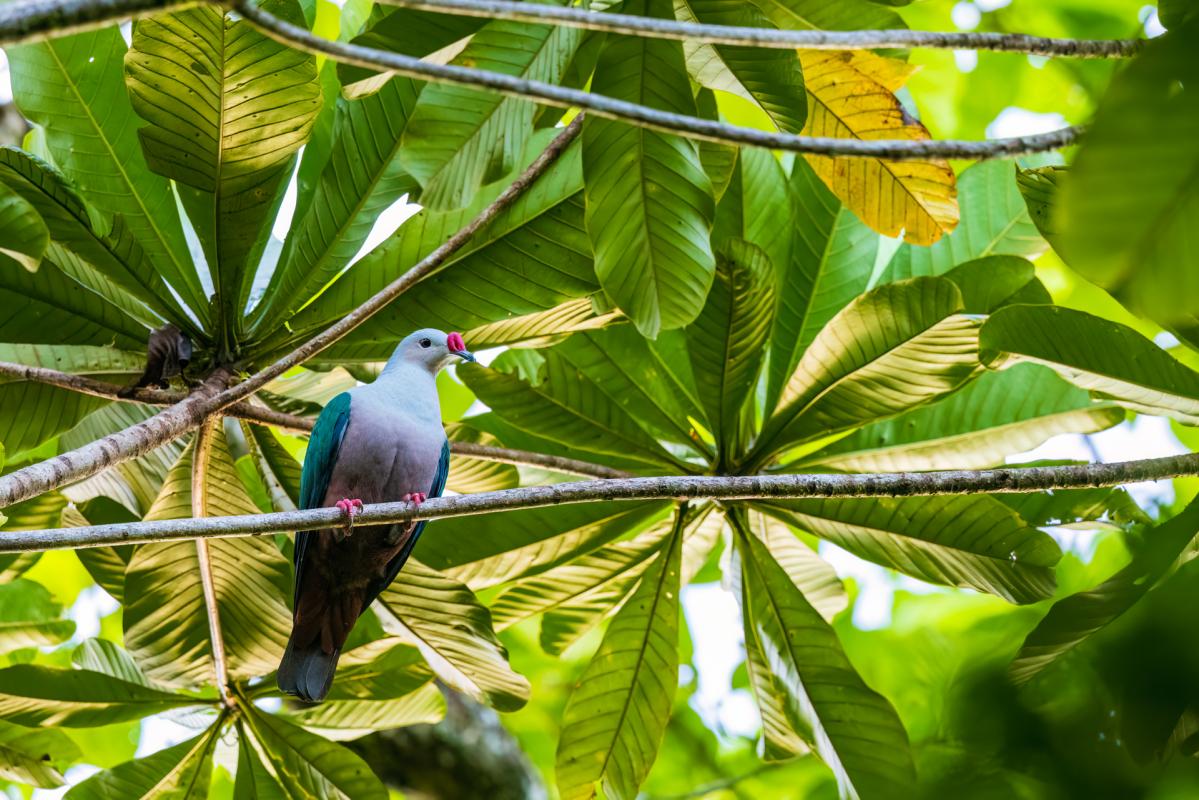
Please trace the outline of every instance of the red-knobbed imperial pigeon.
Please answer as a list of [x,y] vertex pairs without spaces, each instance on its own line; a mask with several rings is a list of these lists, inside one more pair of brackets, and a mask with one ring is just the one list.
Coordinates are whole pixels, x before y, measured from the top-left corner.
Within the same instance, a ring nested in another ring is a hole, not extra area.
[[276,677],[281,690],[310,702],[320,702],[329,691],[340,651],[359,616],[399,573],[425,525],[424,521],[353,528],[353,519],[364,503],[407,501],[418,503],[442,493],[448,473],[450,450],[442,424],[435,380],[438,371],[456,359],[475,361],[459,334],[424,328],[403,339],[376,380],[338,395],[323,410],[314,427],[303,466],[300,504],[303,509],[336,506],[347,515],[345,527],[297,533],[294,552],[295,578],[293,629]]

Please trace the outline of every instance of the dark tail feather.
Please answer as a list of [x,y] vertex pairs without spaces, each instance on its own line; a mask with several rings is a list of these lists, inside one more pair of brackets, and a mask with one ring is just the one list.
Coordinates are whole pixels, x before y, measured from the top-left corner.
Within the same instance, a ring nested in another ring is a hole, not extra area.
[[315,703],[323,701],[331,686],[340,653],[340,646],[328,654],[322,650],[319,638],[305,647],[296,648],[294,634],[289,641],[278,670],[277,681],[280,690],[307,702]]

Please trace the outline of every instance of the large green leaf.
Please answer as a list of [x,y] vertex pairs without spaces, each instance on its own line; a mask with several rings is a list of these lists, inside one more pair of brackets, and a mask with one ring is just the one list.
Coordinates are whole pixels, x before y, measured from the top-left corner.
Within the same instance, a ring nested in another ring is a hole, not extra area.
[[[138,546],[127,567],[124,591],[126,602],[123,616],[125,644],[148,676],[170,685],[197,685],[213,681],[208,621],[195,543],[190,540],[171,543]],[[272,541],[261,536],[210,540],[209,551],[230,676],[244,678],[273,672],[287,640],[291,619],[287,601],[291,586],[289,565]],[[222,433],[217,427],[209,462],[205,500],[209,516],[258,513],[240,481]],[[194,446],[189,446],[172,468],[157,499],[146,515],[147,520],[188,518],[192,516],[191,477]]]
[[248,702],[247,711],[242,717],[245,726],[240,729],[245,734],[248,728],[256,745],[255,749],[264,757],[284,791],[282,796],[289,798],[317,797],[338,800],[387,800],[388,793],[365,762],[347,748],[316,735],[276,715],[264,713]]
[[[512,170],[518,165],[530,135],[536,106],[533,102],[454,84],[432,84],[423,90],[404,133],[400,159],[405,168],[422,183],[421,203],[433,209],[456,209],[468,205],[482,184]],[[451,63],[548,83],[558,83],[583,35],[579,29],[494,20],[475,33]]]
[[72,663],[79,668],[102,673],[132,683],[148,686],[153,685],[137,665],[130,654],[115,643],[105,639],[91,638],[81,643],[72,654]]
[[741,450],[745,434],[744,412],[757,380],[770,330],[775,304],[774,267],[761,249],[742,240],[729,240],[718,257],[716,276],[702,312],[686,329],[691,364],[699,396],[720,449],[719,459],[721,464]]
[[[227,333],[239,326],[257,264],[281,196],[281,188],[291,173],[292,156],[305,142],[321,102],[313,55],[270,40],[250,23],[217,6],[204,6],[138,21],[125,62],[129,93],[135,110],[148,124],[137,131],[150,169],[198,192],[184,197],[194,226],[207,240],[204,245]],[[302,16],[294,0],[274,0],[263,8],[294,23]]]
[[[4,441],[11,455],[15,456],[32,449],[74,426],[88,415],[107,404],[107,400],[30,381],[0,383],[0,441]],[[48,265],[42,271],[49,271]]]
[[975,259],[993,255],[1006,255],[1034,257],[1046,249],[1046,243],[1039,234],[1013,178],[1014,167],[1010,161],[992,160],[977,164],[963,171],[958,183],[958,193],[961,221],[952,234],[927,247],[904,244],[895,252],[880,280],[889,281],[924,275],[941,275],[956,265]]
[[546,356],[544,380],[535,385],[516,376],[475,365],[464,365],[457,372],[473,392],[499,416],[515,427],[568,446],[585,458],[590,454],[607,454],[635,459],[647,465],[676,467],[679,462],[639,425],[634,417],[611,398],[599,390],[589,376],[577,371],[566,359],[551,351]]
[[0,721],[0,779],[34,785],[41,788],[54,788],[64,784],[63,771],[81,756],[78,745],[61,730],[51,729],[36,730]]
[[23,664],[0,670],[0,718],[25,726],[92,727],[137,719],[166,710],[198,705],[206,701],[174,694],[86,670],[62,670],[31,664]]
[[[708,238],[715,211],[711,184],[701,165],[695,144],[682,138],[612,120],[588,117],[584,123],[583,142],[587,228],[596,254],[595,272],[606,292],[643,334],[653,339],[662,330],[685,326],[700,313],[716,267]],[[592,88],[597,93],[694,117],[695,105],[683,63],[682,47],[678,42],[609,35],[601,55]],[[624,11],[649,17],[672,18],[669,0],[630,0]]]
[[1013,603],[1030,603],[1052,596],[1055,584],[1053,568],[1061,554],[1052,537],[1030,526],[1002,502],[984,494],[941,497],[772,501],[759,507],[792,525],[841,546],[858,556],[928,582],[970,588],[995,594]]
[[1196,242],[1194,222],[1199,213],[1199,68],[1193,45],[1199,35],[1199,19],[1193,19],[1148,44],[1135,61],[1112,81],[1071,171],[1062,183],[1060,208],[1054,218],[1064,258],[1079,273],[1115,294],[1134,309],[1165,324],[1199,314],[1199,246]]
[[[343,363],[348,360],[385,361],[401,338],[414,329],[434,325],[447,330],[468,330],[477,326],[556,307],[566,301],[592,295],[597,289],[590,249],[583,227],[582,181],[578,147],[573,147],[518,200],[476,235],[438,272],[421,281],[328,352],[327,359]],[[444,242],[500,192],[507,180],[485,188],[470,208],[455,212],[424,211],[406,222],[396,235],[355,264],[318,298],[291,321],[291,328],[301,334],[334,322]],[[525,158],[530,160],[542,150],[553,130],[534,137]]]
[[49,232],[37,209],[22,195],[5,184],[0,184],[0,252],[16,261],[30,271],[36,271],[49,244]]
[[288,717],[309,730],[334,740],[356,739],[374,732],[422,724],[437,724],[445,716],[445,702],[441,690],[428,679],[424,685],[404,696],[380,699],[353,699],[341,700],[327,699],[320,704],[305,708]]
[[22,196],[37,210],[47,227],[49,236],[54,245],[50,250],[51,259],[63,269],[70,267],[68,253],[81,260],[98,274],[86,280],[84,270],[77,277],[118,307],[127,308],[143,322],[157,326],[160,322],[137,303],[132,303],[125,297],[126,292],[165,319],[169,319],[194,334],[197,330],[132,234],[123,217],[113,218],[105,233],[93,220],[94,210],[90,209],[65,178],[50,165],[34,156],[12,147],[2,147],[0,151],[0,180]]
[[752,639],[762,665],[768,667],[776,694],[791,730],[806,740],[834,773],[841,797],[867,799],[906,796],[914,790],[915,772],[904,727],[888,700],[866,685],[846,656],[834,632],[757,537],[743,533],[736,538],[741,565],[741,596],[747,641]]
[[864,0],[841,0],[835,3],[829,3],[824,0],[752,0],[778,28],[804,30],[809,29],[846,30],[869,29],[901,29],[906,27],[901,17],[894,11]]
[[208,304],[186,246],[175,202],[168,180],[150,172],[139,146],[133,109],[124,86],[122,62],[127,48],[116,26],[11,48],[8,52],[16,101],[23,114],[44,129],[45,141],[55,161],[95,207],[110,214],[121,216],[148,259],[202,321],[207,318]]
[[219,739],[220,728],[216,726],[198,736],[145,757],[136,759],[99,773],[72,788],[65,796],[71,800],[104,800],[117,797],[133,800],[187,800],[207,797],[212,771],[212,757]]
[[[0,585],[0,653],[6,653],[16,650],[56,645],[66,640],[74,633],[75,625],[73,621],[60,618],[61,608],[52,598],[48,590],[39,584],[29,580],[14,580]],[[21,513],[20,505],[5,510],[9,520],[5,530],[15,530],[14,520],[19,524]],[[44,527],[52,527],[57,523],[52,523]]]
[[759,511],[748,510],[741,527],[750,531],[765,544],[772,557],[785,572],[810,605],[828,622],[848,606],[848,597],[844,587],[834,568],[783,522]]
[[264,763],[256,749],[251,734],[242,722],[238,721],[237,725],[238,739],[238,753],[233,796],[234,800],[291,800],[271,770]]
[[1120,616],[1140,600],[1164,575],[1175,560],[1199,532],[1199,502],[1192,501],[1182,513],[1147,533],[1144,544],[1131,563],[1100,584],[1086,591],[1077,593],[1056,602],[1028,635],[1009,667],[1009,674],[1018,684],[1029,681],[1096,632]]
[[[688,41],[684,46],[688,68],[695,80],[708,88],[729,92],[759,105],[779,130],[799,134],[806,118],[807,100],[799,59],[794,51],[746,46],[702,44]],[[680,21],[717,25],[763,28],[772,28],[772,24],[763,12],[752,4],[735,0],[674,0],[675,15]]]
[[882,286],[860,297],[836,315],[814,339],[782,393],[777,409],[767,422],[750,460],[756,467],[795,443],[818,438],[900,413],[951,392],[975,375],[978,369],[977,320],[962,314],[962,297],[955,284],[944,278],[918,278]]
[[678,679],[679,604],[682,539],[681,517],[659,556],[646,571],[637,590],[611,622],[597,652],[572,691],[562,716],[562,731],[556,756],[558,788],[563,800],[595,797],[597,782],[602,781],[606,797],[622,800],[633,800],[654,761],[671,712]]
[[980,351],[983,362],[992,369],[1002,369],[1021,362],[1045,364],[1074,384],[1139,412],[1168,416],[1189,424],[1199,424],[1199,375],[1131,328],[1078,311],[1054,306],[1015,306],[998,311],[987,320],[980,334]]
[[554,508],[519,509],[475,516],[438,520],[429,526],[416,548],[416,554],[424,562],[478,590],[558,566],[646,526],[660,518],[669,506],[663,502],[613,504],[609,503],[575,504]]
[[791,261],[793,243],[792,228],[795,222],[788,193],[787,176],[779,162],[770,151],[757,148],[742,148],[726,188],[717,207],[717,213],[712,232],[712,245],[718,249],[725,247],[730,240],[742,239],[760,248],[768,257],[776,272],[781,275],[783,267]]
[[1070,433],[1094,433],[1122,422],[1126,412],[1109,404],[1095,404],[1087,392],[1074,387],[1044,367],[1028,364],[997,372],[985,373],[967,387],[936,403],[867,426],[801,460],[798,466],[807,467],[818,465],[847,471],[864,472],[958,469],[981,469],[1004,464],[1007,456],[1034,449],[1053,436]]
[[[420,187],[401,166],[398,157],[402,134],[416,101],[419,84],[407,78],[394,78],[375,94],[353,102],[339,98],[333,130],[333,146],[306,209],[295,216],[276,269],[254,316],[257,336],[274,334],[279,323],[305,304],[339,274],[358,251],[382,211],[406,193],[412,194]],[[367,295],[356,294],[358,303]]]
[[507,652],[494,633],[489,613],[466,586],[414,560],[410,560],[393,583],[379,597],[377,612],[385,629],[415,644],[438,677],[448,685],[502,710],[515,710],[527,702],[530,690],[528,681],[512,669],[507,660]]
[[819,332],[835,314],[866,289],[878,248],[879,237],[838,200],[803,158],[794,160],[790,181],[792,246],[790,260],[775,265],[778,273],[777,307],[771,341],[771,352],[768,370],[767,405],[773,407],[803,354]]

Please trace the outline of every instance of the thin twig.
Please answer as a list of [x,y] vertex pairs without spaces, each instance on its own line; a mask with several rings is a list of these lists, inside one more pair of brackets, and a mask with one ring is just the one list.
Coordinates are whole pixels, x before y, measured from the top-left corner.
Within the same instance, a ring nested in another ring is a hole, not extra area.
[[[215,680],[222,705],[231,709],[232,703],[228,690],[228,671],[212,566],[207,539],[197,538],[194,542],[209,629]],[[191,512],[194,519],[206,518],[208,514],[206,485],[211,452],[214,421],[210,418],[199,426],[193,445],[191,481]]]
[[184,400],[147,420],[75,450],[0,477],[0,509],[70,483],[85,479],[112,465],[134,458],[181,435],[197,426],[205,419],[243,400],[289,369],[302,363],[348,334],[408,289],[439,268],[481,229],[512,204],[546,171],[555,163],[582,130],[582,115],[560,132],[521,175],[469,223],[410,269],[341,320],[241,383],[220,391],[228,382],[231,372],[221,367],[203,385]]
[[104,26],[126,18],[176,10],[200,4],[200,0],[16,0],[0,4],[0,46],[4,47],[30,41],[75,33]]
[[1007,52],[1047,56],[1087,58],[1120,58],[1133,56],[1143,44],[1143,40],[1084,40],[1042,37],[1019,34],[984,32],[936,32],[901,30],[826,31],[818,30],[787,30],[706,24],[604,12],[597,13],[581,8],[499,0],[384,0],[387,4],[448,14],[553,24],[643,37],[778,49],[796,48],[830,50],[926,48]]
[[[367,505],[356,518],[361,525],[474,515],[498,511],[602,501],[710,499],[729,500],[922,496],[974,493],[1025,493],[1053,489],[1101,487],[1199,474],[1199,453],[1161,458],[1104,464],[871,474],[807,474],[764,476],[661,476],[572,482],[430,499],[418,506],[402,502]],[[18,531],[0,535],[0,552],[13,552],[274,533],[330,527],[343,521],[343,513],[334,507],[299,511],[190,520],[169,520],[50,530]]]
[[615,479],[632,477],[633,473],[585,461],[533,452],[479,444],[450,441],[451,453],[461,456],[520,466],[534,466],[561,473],[603,479]]
[[405,55],[325,39],[262,10],[251,0],[235,0],[235,9],[270,37],[290,46],[325,55],[337,61],[370,69],[380,69],[420,79],[485,88],[510,96],[532,99],[555,107],[584,109],[596,116],[630,122],[637,125],[698,140],[819,155],[870,157],[897,161],[920,160],[934,158],[979,159],[1016,156],[1060,149],[1076,142],[1084,131],[1077,126],[1035,135],[979,141],[955,140],[874,140],[805,136],[757,130],[670,112],[544,82],[450,64],[436,64]]

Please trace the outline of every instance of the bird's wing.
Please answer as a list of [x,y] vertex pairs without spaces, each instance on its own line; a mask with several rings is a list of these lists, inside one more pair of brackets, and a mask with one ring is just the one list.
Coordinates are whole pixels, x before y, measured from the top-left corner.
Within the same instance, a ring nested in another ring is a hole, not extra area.
[[[322,506],[350,419],[351,399],[349,393],[343,392],[335,397],[328,403],[319,416],[310,437],[301,475],[300,508],[304,509],[317,508]],[[302,583],[300,579],[304,556],[314,531],[298,532],[295,542],[294,553],[296,600]]]
[[[368,587],[367,596],[363,608],[367,608],[379,594],[391,584],[409,557],[427,521],[422,519],[414,524],[409,532],[403,534],[406,538],[401,549],[388,563],[383,577],[372,580]],[[429,498],[442,496],[448,476],[450,460],[450,446],[447,438],[443,443],[436,473],[428,494]],[[394,530],[403,526],[395,526]]]

